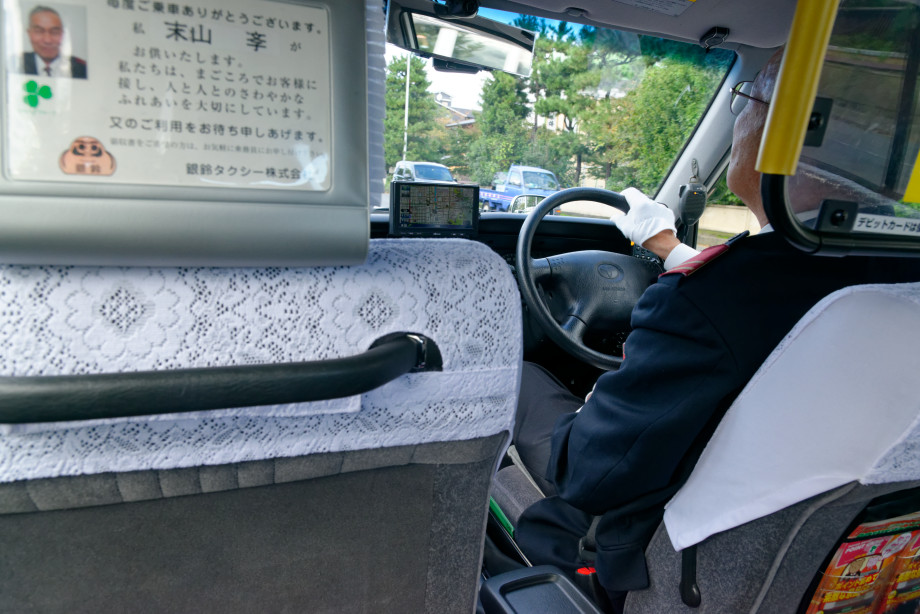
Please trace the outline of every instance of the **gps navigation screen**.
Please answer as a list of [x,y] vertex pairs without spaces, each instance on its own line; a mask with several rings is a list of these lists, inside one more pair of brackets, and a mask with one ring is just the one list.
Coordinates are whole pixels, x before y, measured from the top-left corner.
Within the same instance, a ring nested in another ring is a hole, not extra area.
[[391,234],[395,236],[445,236],[470,237],[475,235],[478,227],[479,202],[478,193],[478,186],[413,182],[392,182],[391,187]]

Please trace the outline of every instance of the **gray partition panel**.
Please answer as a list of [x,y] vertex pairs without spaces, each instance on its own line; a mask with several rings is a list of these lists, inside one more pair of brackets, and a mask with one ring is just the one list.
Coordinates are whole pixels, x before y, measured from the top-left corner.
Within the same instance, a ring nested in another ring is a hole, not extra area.
[[[23,26],[29,19],[26,5],[3,3],[0,75],[3,143],[0,152],[0,262],[22,264],[278,266],[352,264],[365,259],[369,232],[367,28],[364,0],[306,1],[235,0],[227,4],[203,0],[201,15],[167,14],[155,19],[137,12],[135,19],[149,30],[175,21],[198,31],[282,38],[281,24],[290,29],[292,20],[276,19],[268,29],[268,16],[305,16],[299,31],[306,31],[310,16],[326,14],[320,47],[329,46],[328,58],[309,56],[324,76],[328,60],[329,108],[310,104],[309,79],[300,106],[275,101],[272,119],[257,120],[254,96],[297,94],[262,80],[310,72],[311,62],[290,52],[291,42],[256,54],[251,70],[246,77],[249,120],[241,117],[242,86],[238,83],[247,69],[247,45],[199,47],[208,50],[181,77],[153,82],[160,89],[194,87],[221,76],[220,89],[187,97],[200,111],[149,110],[153,97],[145,97],[146,111],[136,101],[155,63],[151,54],[122,83],[119,73],[134,69],[137,57],[105,57],[94,38],[111,22],[128,22],[123,13],[135,4],[86,2],[59,8],[65,23],[65,42],[72,22],[84,24],[85,32],[72,32],[75,57],[82,39],[90,72],[87,79],[26,76],[20,60],[31,47]],[[270,183],[267,165],[265,181],[245,187],[226,187],[213,180],[189,179],[191,163],[180,165],[161,155],[147,172],[137,161],[139,147],[114,138],[109,115],[183,124],[186,144],[199,151],[201,161],[218,160],[228,168],[237,152],[268,146],[265,161],[285,156],[310,168],[309,150],[328,155],[330,163],[318,172],[322,180],[307,188],[288,178],[284,188],[258,186]],[[80,176],[64,168],[68,142],[95,128],[103,145],[114,151],[118,166],[111,175]],[[24,147],[17,135],[24,118],[40,133],[42,121],[57,121],[66,134]],[[190,125],[246,127],[252,136],[203,136],[188,129]],[[234,91],[237,115],[203,110],[230,90]],[[66,102],[97,92],[98,108],[86,111],[87,120]],[[211,58],[238,63],[222,72],[191,72],[209,70]],[[168,37],[158,33],[157,43],[169,54],[181,51]],[[25,109],[20,89],[36,90],[34,110]],[[131,93],[131,105],[109,95],[120,87]],[[319,144],[319,134],[327,129],[325,117],[331,118],[329,143]],[[20,161],[40,150],[36,170]],[[132,56],[153,48],[151,41],[139,41]],[[279,128],[272,138],[255,131],[266,125]],[[186,70],[174,55],[172,67]],[[268,51],[278,60],[265,64]],[[296,142],[289,132],[302,131]],[[232,7],[233,25],[226,25]],[[246,26],[239,20],[248,11]],[[106,33],[108,41],[121,35]]]

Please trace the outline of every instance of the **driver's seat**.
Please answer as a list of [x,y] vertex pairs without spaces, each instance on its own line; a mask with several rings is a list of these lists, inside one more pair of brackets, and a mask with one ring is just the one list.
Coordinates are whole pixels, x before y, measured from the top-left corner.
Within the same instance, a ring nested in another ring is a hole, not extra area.
[[[694,602],[699,612],[792,612],[815,591],[808,588],[841,538],[846,536],[870,503],[883,495],[894,510],[886,518],[920,510],[914,497],[907,497],[903,507],[892,494],[920,487],[920,398],[915,385],[915,352],[920,342],[920,283],[856,286],[837,291],[816,305],[795,327],[761,367],[725,415],[685,485],[668,504],[665,517],[646,552],[651,588],[628,594],[626,611],[644,613],[690,611]],[[811,374],[804,382],[801,373]]]
[[[854,286],[832,293],[809,311],[772,353],[726,413],[687,482],[668,505],[664,520],[646,551],[651,587],[627,594],[625,614],[672,612],[794,612],[834,546],[869,503],[879,497],[920,487],[920,397],[915,389],[915,348],[920,346],[920,283]],[[492,497],[513,526],[523,511],[543,495],[518,464],[500,470],[493,483]],[[806,382],[800,375],[813,372]]]

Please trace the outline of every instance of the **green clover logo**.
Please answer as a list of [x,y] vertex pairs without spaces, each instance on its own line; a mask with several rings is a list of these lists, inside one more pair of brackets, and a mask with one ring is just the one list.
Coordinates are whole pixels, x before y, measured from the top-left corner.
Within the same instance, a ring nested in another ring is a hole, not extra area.
[[24,89],[27,94],[24,98],[25,102],[31,107],[36,108],[40,102],[39,98],[50,99],[52,96],[52,91],[49,86],[45,85],[39,87],[38,82],[31,80],[24,85]]

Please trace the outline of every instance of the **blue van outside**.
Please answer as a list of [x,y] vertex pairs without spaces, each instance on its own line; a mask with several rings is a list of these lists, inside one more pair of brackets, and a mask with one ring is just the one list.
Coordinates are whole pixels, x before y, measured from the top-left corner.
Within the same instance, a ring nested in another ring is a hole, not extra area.
[[561,185],[553,172],[542,168],[518,165],[511,165],[506,175],[503,183],[496,184],[492,190],[480,189],[480,202],[482,211],[508,211],[515,197],[523,194],[543,196],[548,196],[561,190]]

